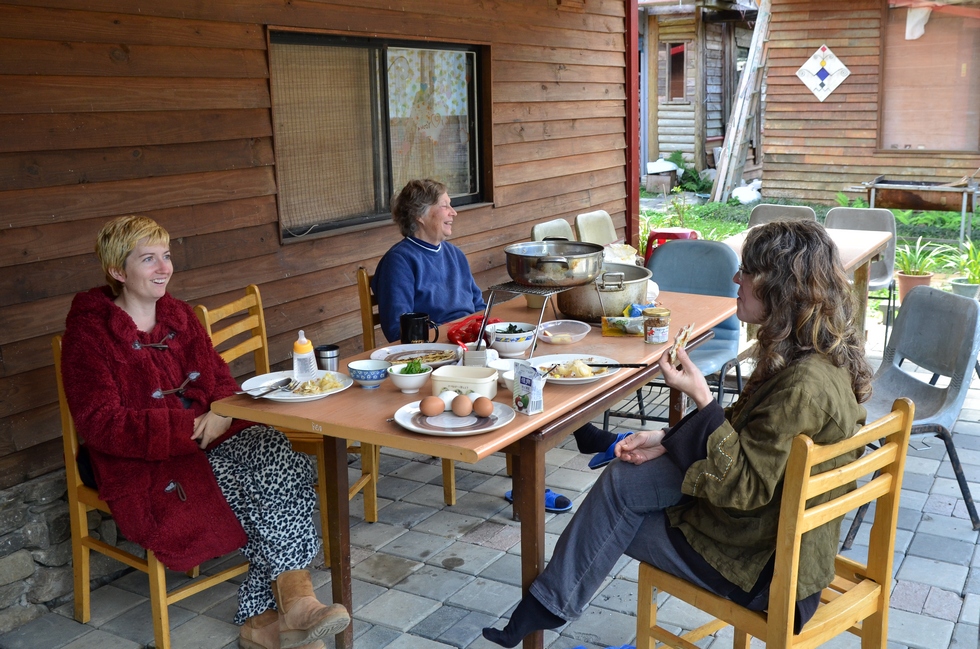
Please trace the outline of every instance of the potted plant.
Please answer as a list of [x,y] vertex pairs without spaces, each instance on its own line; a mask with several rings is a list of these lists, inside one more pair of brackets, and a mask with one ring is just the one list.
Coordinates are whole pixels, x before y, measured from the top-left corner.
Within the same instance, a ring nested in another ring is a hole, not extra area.
[[951,279],[951,289],[954,294],[977,298],[980,293],[980,246],[975,245],[971,240],[967,240],[960,249],[950,248],[946,266],[963,276]]
[[923,244],[921,235],[913,245],[906,243],[896,247],[895,260],[896,276],[900,302],[902,302],[907,292],[916,286],[923,285],[928,286],[931,282],[933,271],[941,262],[943,254],[949,247]]

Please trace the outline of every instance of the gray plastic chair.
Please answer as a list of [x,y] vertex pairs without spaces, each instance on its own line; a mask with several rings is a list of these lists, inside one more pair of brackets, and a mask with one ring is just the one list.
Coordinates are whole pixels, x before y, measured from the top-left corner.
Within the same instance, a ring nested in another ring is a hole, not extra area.
[[548,238],[563,238],[572,241],[576,240],[573,232],[572,227],[565,219],[559,218],[536,224],[532,226],[531,235],[532,240],[537,241],[542,241]]
[[[893,400],[902,396],[912,399],[915,405],[915,414],[911,434],[917,436],[933,435],[943,440],[974,529],[980,529],[980,520],[952,438],[952,430],[959,416],[969,389],[975,361],[980,350],[980,302],[932,288],[923,286],[913,288],[907,295],[896,318],[890,339],[886,343],[882,363],[873,378],[873,392],[871,400],[865,404],[868,421],[873,421],[890,411]],[[927,372],[950,378],[947,386],[939,387],[911,374],[912,363]],[[859,511],[845,540],[845,549],[849,547],[864,514]]]
[[[738,287],[733,278],[739,267],[739,258],[732,248],[720,241],[689,239],[669,240],[656,248],[647,264],[653,279],[663,291],[737,298]],[[742,377],[738,356],[741,324],[735,315],[713,327],[714,337],[692,350],[689,356],[705,376],[719,374],[718,382],[714,387],[718,402],[722,403],[725,393],[725,377],[731,369],[735,368],[738,391],[742,390]],[[614,411],[612,415],[644,420],[657,418],[646,416],[641,389],[637,394],[639,416]],[[653,383],[647,385],[662,385],[662,383]]]
[[575,227],[579,241],[605,246],[619,239],[611,217],[605,210],[598,210],[577,215],[575,219]]
[[869,291],[873,291],[888,288],[887,298],[869,298],[887,301],[887,310],[885,320],[885,337],[887,338],[894,308],[895,283],[894,278],[896,240],[896,227],[894,215],[890,210],[881,208],[868,208],[834,207],[826,215],[825,224],[826,228],[841,229],[885,231],[890,233],[891,237],[880,259],[872,262],[869,273]]
[[779,205],[777,204],[758,204],[751,211],[748,223],[749,227],[778,220],[816,220],[815,212],[811,207],[805,206]]

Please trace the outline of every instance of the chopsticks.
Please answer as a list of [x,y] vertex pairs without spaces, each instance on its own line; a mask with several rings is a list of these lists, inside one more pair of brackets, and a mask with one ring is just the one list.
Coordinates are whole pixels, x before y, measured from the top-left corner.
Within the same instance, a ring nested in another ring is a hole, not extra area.
[[585,363],[590,367],[618,368],[644,368],[649,366],[649,364],[641,363],[635,363],[631,364],[627,363],[616,364],[598,363]]

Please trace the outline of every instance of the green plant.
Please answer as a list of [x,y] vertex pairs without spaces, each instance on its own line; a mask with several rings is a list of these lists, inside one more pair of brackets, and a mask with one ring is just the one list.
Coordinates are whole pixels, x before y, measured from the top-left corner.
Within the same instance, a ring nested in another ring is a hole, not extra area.
[[666,160],[676,165],[679,169],[683,170],[683,174],[679,174],[678,186],[684,191],[688,191],[698,193],[709,193],[712,188],[712,181],[708,178],[702,177],[698,171],[691,165],[684,160],[683,155],[680,151],[673,151]]
[[848,207],[864,208],[868,206],[867,202],[862,198],[859,197],[852,200],[842,191],[835,194],[835,200],[839,206]]
[[960,249],[950,247],[947,257],[946,267],[952,268],[956,273],[964,275],[966,282],[972,284],[980,284],[980,246],[976,245],[971,241],[967,240]]
[[913,247],[908,242],[896,247],[895,258],[895,266],[898,271],[907,275],[925,275],[933,271],[943,260],[948,250],[948,246],[930,244],[930,243],[923,244],[922,237],[918,237]]

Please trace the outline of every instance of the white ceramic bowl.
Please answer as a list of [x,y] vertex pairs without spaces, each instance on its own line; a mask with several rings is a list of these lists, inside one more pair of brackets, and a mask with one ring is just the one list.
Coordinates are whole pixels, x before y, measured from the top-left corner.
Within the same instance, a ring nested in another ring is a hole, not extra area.
[[[501,357],[517,357],[522,355],[533,342],[536,327],[532,324],[517,322],[502,322],[493,324],[487,326],[487,334],[491,340],[490,347],[498,351]],[[515,325],[521,330],[517,333],[504,333],[511,325]]]
[[508,370],[501,373],[501,378],[506,388],[512,392],[513,392],[513,388],[515,379],[515,370]]
[[550,322],[543,323],[540,328],[540,333],[539,340],[549,344],[572,344],[580,341],[588,334],[591,329],[590,325],[583,322],[572,320],[558,320]]
[[396,387],[404,393],[408,394],[417,393],[422,386],[427,382],[432,372],[432,367],[426,364],[422,364],[423,372],[414,374],[402,374],[402,370],[407,366],[404,362],[399,364],[390,366],[387,370],[388,375]]
[[348,367],[349,373],[352,379],[364,388],[371,389],[377,388],[384,381],[388,374],[387,371],[391,364],[390,362],[381,360],[365,359],[348,362]]
[[505,384],[503,374],[508,371],[513,371],[516,364],[524,364],[529,365],[529,361],[518,359],[507,359],[500,359],[488,362],[486,366],[496,369],[498,372],[498,381],[499,385],[504,386]]

